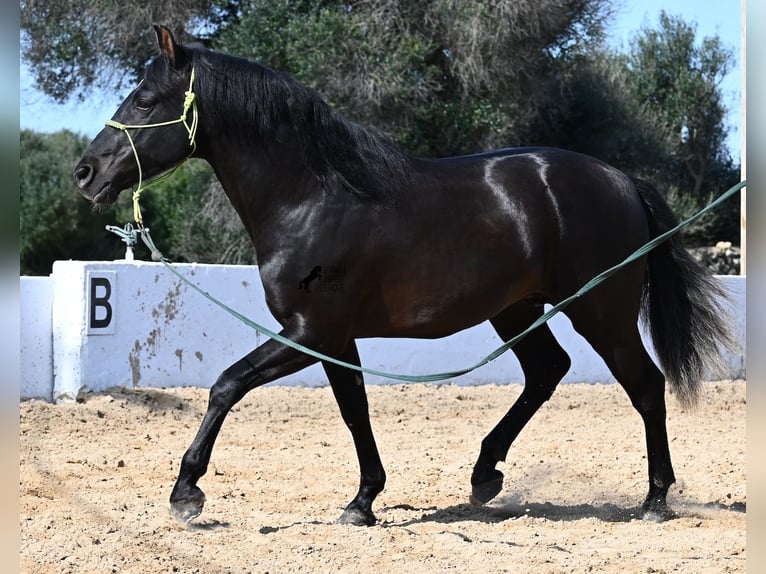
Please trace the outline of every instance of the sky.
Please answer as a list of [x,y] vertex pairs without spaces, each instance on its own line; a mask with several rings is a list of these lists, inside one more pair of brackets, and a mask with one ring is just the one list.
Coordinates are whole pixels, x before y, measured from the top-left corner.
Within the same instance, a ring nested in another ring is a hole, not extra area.
[[[661,10],[683,18],[687,23],[697,23],[697,43],[705,36],[718,35],[726,46],[732,48],[735,64],[721,85],[725,104],[728,110],[727,123],[729,130],[727,144],[735,162],[739,159],[741,144],[741,0],[716,0],[712,3],[698,0],[614,0],[617,12],[609,30],[609,44],[624,51],[628,49],[630,39],[644,27],[657,27]],[[32,79],[22,63],[20,77],[20,128],[43,132],[53,132],[64,129],[94,137],[113,114],[125,94],[111,95],[97,94],[84,103],[74,100],[59,105],[35,89]]]

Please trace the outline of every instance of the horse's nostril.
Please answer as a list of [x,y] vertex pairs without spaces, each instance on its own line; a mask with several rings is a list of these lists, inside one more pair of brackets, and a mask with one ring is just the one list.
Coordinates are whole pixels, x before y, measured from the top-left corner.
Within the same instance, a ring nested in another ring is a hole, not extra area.
[[74,173],[74,178],[78,187],[83,188],[92,180],[94,172],[93,168],[87,164],[80,164],[75,168]]

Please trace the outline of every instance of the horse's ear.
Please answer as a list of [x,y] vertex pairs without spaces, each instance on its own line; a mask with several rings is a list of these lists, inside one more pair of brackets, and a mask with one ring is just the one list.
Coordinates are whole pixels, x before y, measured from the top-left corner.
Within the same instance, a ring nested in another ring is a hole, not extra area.
[[178,69],[182,67],[186,60],[184,50],[176,41],[171,31],[165,26],[154,25],[154,28],[159,46],[162,53],[173,68]]

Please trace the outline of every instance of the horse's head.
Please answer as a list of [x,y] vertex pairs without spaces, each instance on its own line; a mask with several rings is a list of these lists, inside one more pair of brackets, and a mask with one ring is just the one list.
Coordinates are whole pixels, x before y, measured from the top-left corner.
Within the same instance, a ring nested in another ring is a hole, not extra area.
[[147,66],[144,78],[122,103],[113,117],[91,143],[74,170],[73,175],[81,193],[95,205],[110,206],[116,201],[120,191],[170,169],[189,156],[194,150],[194,130],[196,126],[196,105],[193,101],[193,70],[191,54],[176,42],[168,27],[154,26],[162,55],[155,58]]

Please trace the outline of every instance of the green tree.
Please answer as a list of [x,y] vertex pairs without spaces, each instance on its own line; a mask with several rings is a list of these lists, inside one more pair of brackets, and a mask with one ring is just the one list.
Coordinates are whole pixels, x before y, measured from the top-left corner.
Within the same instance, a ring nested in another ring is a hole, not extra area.
[[599,158],[630,173],[646,175],[647,166],[663,163],[667,153],[664,132],[656,117],[649,113],[632,92],[626,74],[626,57],[612,52],[600,45],[570,59],[570,64],[566,72],[558,77],[559,106],[540,119],[533,128],[538,135],[538,143],[570,149]]
[[627,63],[629,84],[638,101],[656,118],[664,129],[671,155],[675,177],[683,176],[683,186],[686,193],[696,197],[703,193],[704,182],[714,164],[725,164],[729,158],[725,143],[726,132],[725,119],[726,110],[722,98],[720,84],[732,65],[733,57],[730,50],[724,47],[717,36],[703,38],[700,44],[696,44],[696,26],[661,11],[658,27],[645,29],[633,40]]
[[71,0],[67,2],[51,2],[43,0],[22,0],[20,4],[21,14],[21,52],[41,90],[58,101],[63,101],[72,96],[83,98],[95,88],[119,91],[139,78],[147,61],[156,53],[156,42],[151,27],[153,23],[173,23],[180,38],[191,39],[185,27],[199,28],[204,25],[212,29],[222,21],[233,16],[238,3],[224,0],[134,0],[130,2],[99,0]]
[[226,51],[249,57],[288,72],[318,90],[333,105],[361,124],[373,126],[414,155],[442,156],[531,142],[535,137],[532,126],[558,104],[554,78],[567,67],[568,58],[590,43],[599,41],[612,10],[609,0],[498,0],[491,2],[470,2],[462,0],[426,0],[417,3],[392,0],[333,2],[254,0],[237,21],[221,31],[215,45]]
[[[629,87],[645,113],[653,117],[664,145],[665,157],[644,169],[644,174],[664,189],[679,215],[689,215],[707,203],[739,180],[739,166],[735,165],[725,144],[727,129],[725,122],[726,111],[720,86],[733,61],[731,50],[723,45],[717,36],[704,38],[697,43],[696,26],[662,11],[657,28],[646,28],[633,41],[626,62],[626,76]],[[739,203],[731,200],[721,209],[688,230],[687,235],[691,243],[712,242],[726,240],[739,243]]]
[[46,275],[50,273],[53,261],[60,259],[114,259],[120,257],[124,250],[117,241],[111,239],[105,228],[105,224],[115,224],[115,213],[94,213],[88,202],[78,193],[71,174],[72,169],[87,145],[88,139],[65,130],[47,135],[22,129],[20,136],[20,273],[27,275]]

